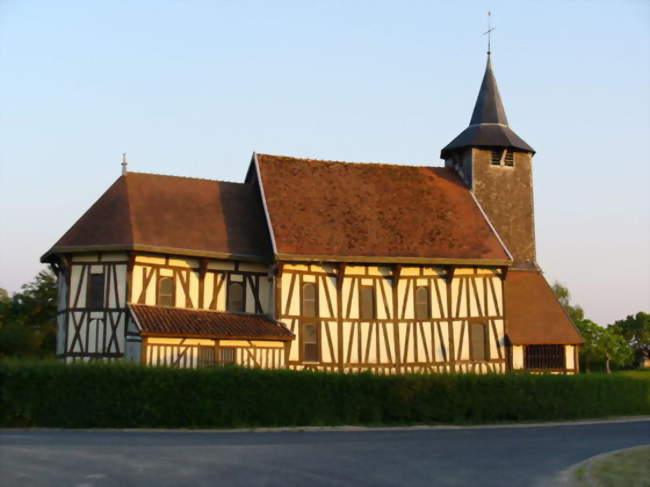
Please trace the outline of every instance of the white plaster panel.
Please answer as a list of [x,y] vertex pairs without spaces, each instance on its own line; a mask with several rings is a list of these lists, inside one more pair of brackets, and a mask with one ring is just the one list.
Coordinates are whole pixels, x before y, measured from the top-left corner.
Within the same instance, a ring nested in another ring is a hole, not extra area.
[[228,261],[212,261],[208,262],[207,268],[213,270],[234,270],[235,267],[234,262]]
[[[69,307],[75,307],[74,301],[78,293],[79,298],[76,307],[85,307],[86,299],[86,288],[87,284],[86,277],[83,266],[77,265],[71,265],[70,285],[71,289]],[[79,292],[79,286],[82,286],[81,290]]]
[[195,268],[199,268],[199,262],[197,259],[179,258],[169,258],[169,265],[176,267]]
[[166,265],[165,264],[165,258],[164,257],[160,257],[144,255],[137,255],[135,258],[135,262],[146,264]]
[[565,349],[565,365],[567,369],[571,369],[575,368],[574,357],[574,346],[568,345],[564,347]]
[[128,261],[128,255],[125,253],[106,253],[101,255],[101,261],[104,262],[115,262],[117,261],[124,262]]
[[512,361],[513,369],[524,369],[524,351],[523,346],[512,346]]
[[92,265],[91,264],[90,269],[91,274],[103,274],[104,272],[104,266],[102,265]]

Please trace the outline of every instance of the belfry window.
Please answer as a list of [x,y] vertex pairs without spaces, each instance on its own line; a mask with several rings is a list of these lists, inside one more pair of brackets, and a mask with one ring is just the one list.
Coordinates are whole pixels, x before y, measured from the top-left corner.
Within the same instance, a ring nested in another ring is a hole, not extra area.
[[87,289],[87,298],[86,303],[87,307],[94,310],[101,309],[104,307],[104,274],[90,274]]
[[174,306],[175,304],[174,282],[172,277],[161,277],[158,282],[158,295],[157,304],[160,306]]
[[487,328],[485,324],[479,323],[470,323],[470,360],[489,360],[489,351],[487,337]]
[[509,167],[513,167],[514,165],[514,155],[513,151],[509,150],[507,150],[505,155],[504,162],[505,166]]
[[313,317],[317,316],[317,303],[316,284],[312,283],[304,283],[302,287],[302,315],[304,316]]
[[416,319],[425,320],[430,319],[429,290],[428,286],[420,286],[416,288],[415,295],[415,315]]
[[493,149],[491,152],[491,164],[494,165],[500,166],[501,164],[502,150],[498,149]]
[[244,287],[242,283],[238,282],[231,282],[228,287],[227,306],[227,311],[232,312],[244,312]]

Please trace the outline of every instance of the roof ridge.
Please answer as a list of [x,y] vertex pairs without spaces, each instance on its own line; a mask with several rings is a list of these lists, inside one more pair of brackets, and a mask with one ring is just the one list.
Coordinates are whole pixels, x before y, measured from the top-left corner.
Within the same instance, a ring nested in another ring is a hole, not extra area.
[[232,184],[241,185],[246,185],[246,183],[208,178],[194,177],[190,176],[174,175],[169,174],[153,173],[134,171],[127,172],[127,176],[130,174],[134,174],[150,176],[156,176],[173,178],[203,181]]
[[410,164],[385,163],[383,162],[372,162],[368,161],[362,162],[358,162],[335,160],[309,158],[281,155],[268,154],[262,153],[257,153],[258,156],[263,156],[277,158],[294,159],[292,160],[307,162],[316,162],[334,164],[359,165],[392,167],[409,168],[424,168],[428,169],[433,168],[444,168],[444,166],[418,165]]

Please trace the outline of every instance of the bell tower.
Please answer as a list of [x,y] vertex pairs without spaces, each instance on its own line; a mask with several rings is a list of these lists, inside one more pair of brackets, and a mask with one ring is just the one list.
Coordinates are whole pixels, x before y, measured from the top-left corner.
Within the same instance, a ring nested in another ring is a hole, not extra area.
[[515,268],[537,268],[535,248],[535,237],[532,174],[532,159],[535,151],[510,128],[493,71],[490,51],[488,51],[487,65],[469,126],[441,150],[441,158],[445,160],[445,166],[454,168],[469,187],[513,257]]

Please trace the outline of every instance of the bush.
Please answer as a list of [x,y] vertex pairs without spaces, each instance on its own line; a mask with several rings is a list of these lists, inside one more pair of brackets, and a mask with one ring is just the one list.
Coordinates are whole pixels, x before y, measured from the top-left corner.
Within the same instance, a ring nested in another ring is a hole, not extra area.
[[124,363],[112,364],[99,363],[66,365],[62,363],[0,360],[0,426],[9,427],[27,426],[80,428],[111,427],[211,428],[343,424],[389,425],[451,423],[460,424],[493,422],[571,419],[650,413],[650,380],[616,375],[556,376],[513,373],[506,375],[417,375],[383,376],[241,369],[233,367],[194,370],[146,367]]

